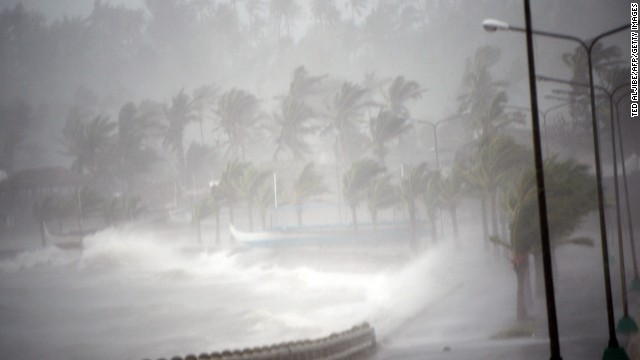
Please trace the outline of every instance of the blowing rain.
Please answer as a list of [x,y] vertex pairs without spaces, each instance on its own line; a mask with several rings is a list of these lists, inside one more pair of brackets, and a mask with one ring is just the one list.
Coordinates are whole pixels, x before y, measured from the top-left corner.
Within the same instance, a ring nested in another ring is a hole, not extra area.
[[637,3],[620,1],[436,0],[2,0],[0,8],[0,359],[150,359],[195,360],[218,359],[640,359],[640,283],[635,240],[640,220],[640,126],[632,76],[637,66]]

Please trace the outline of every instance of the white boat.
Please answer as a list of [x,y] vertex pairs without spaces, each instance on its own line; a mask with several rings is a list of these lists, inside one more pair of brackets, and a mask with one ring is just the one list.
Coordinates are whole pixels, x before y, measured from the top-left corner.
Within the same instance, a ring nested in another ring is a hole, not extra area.
[[52,234],[49,229],[45,222],[43,225],[45,238],[48,244],[51,244],[59,248],[67,250],[76,249],[82,249],[83,244],[82,240],[84,234]]
[[376,231],[370,224],[359,225],[357,234],[351,225],[324,225],[274,229],[266,231],[260,231],[248,232],[237,229],[233,224],[229,224],[229,231],[231,236],[238,241],[249,244],[274,243],[300,244],[314,242],[332,242],[336,243],[367,239],[372,240],[382,240],[408,236],[408,230],[405,224],[381,224]]

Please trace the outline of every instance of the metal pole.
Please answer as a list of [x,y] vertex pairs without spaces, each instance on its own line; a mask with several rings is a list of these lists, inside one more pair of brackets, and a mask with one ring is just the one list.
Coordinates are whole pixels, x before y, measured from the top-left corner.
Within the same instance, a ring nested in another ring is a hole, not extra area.
[[632,289],[636,290],[640,290],[640,278],[638,275],[638,268],[636,254],[634,235],[633,222],[631,217],[630,200],[628,190],[625,160],[621,129],[620,116],[619,108],[618,108],[621,98],[616,103],[615,109],[616,113],[618,137],[618,141],[620,150],[622,170],[623,186],[625,193],[627,218],[632,255],[634,274],[634,278],[632,281]]
[[543,259],[548,323],[548,327],[550,342],[551,360],[561,360],[555,300],[551,259],[551,253],[549,237],[549,229],[547,215],[547,207],[545,195],[545,189],[543,167],[543,160],[540,137],[539,117],[537,99],[537,89],[536,85],[534,55],[530,5],[528,0],[524,0],[524,6],[529,79],[530,97],[532,113],[532,127],[535,162],[536,177],[536,181],[538,192],[538,206]]
[[610,92],[605,88],[601,86],[596,86],[592,87],[589,85],[550,77],[544,76],[537,76],[542,80],[562,83],[576,86],[587,87],[591,89],[596,88],[606,94],[609,101],[610,110],[612,153],[613,158],[614,186],[614,193],[616,204],[616,219],[618,243],[618,249],[620,261],[621,294],[623,306],[623,317],[618,321],[617,331],[625,333],[638,332],[638,327],[634,320],[629,316],[624,255],[621,218],[617,165],[614,116],[614,105],[613,98],[616,92],[627,87],[629,83],[622,84]]
[[613,103],[613,94],[608,93],[610,108],[611,136],[613,154],[614,188],[616,207],[616,222],[617,228],[618,246],[620,262],[621,289],[623,305],[623,316],[618,323],[618,331],[625,332],[625,333],[638,331],[637,325],[635,323],[629,316],[627,293],[623,244],[619,190],[617,176],[617,159],[615,141],[615,131]]

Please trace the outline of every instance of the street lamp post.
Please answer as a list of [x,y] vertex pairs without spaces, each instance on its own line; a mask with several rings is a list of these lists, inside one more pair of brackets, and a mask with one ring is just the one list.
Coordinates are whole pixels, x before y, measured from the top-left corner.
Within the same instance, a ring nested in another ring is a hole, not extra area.
[[[565,102],[551,107],[546,110],[542,111],[539,110],[539,113],[542,114],[543,122],[543,129],[545,141],[545,155],[548,156],[549,152],[548,132],[547,129],[547,116],[550,112],[570,104],[570,102]],[[531,112],[530,108],[522,106],[510,105],[505,105],[504,108],[509,108],[523,110]]]
[[[618,331],[623,332],[638,332],[638,325],[629,316],[629,310],[627,298],[627,292],[626,277],[624,271],[624,257],[622,251],[622,212],[620,208],[620,192],[618,188],[618,163],[616,154],[615,123],[617,103],[613,99],[619,91],[628,88],[630,84],[627,82],[610,91],[599,85],[594,87],[606,94],[609,101],[609,117],[611,120],[611,144],[613,148],[613,171],[614,187],[616,202],[616,222],[618,233],[618,244],[620,260],[620,275],[622,282],[622,297],[624,314],[618,323]],[[631,257],[633,264],[634,277],[632,286],[636,289],[640,287],[640,278],[638,278],[638,262],[636,256],[636,248],[632,229],[630,233]],[[589,85],[566,80],[558,79],[547,76],[540,76],[539,74],[538,79],[544,81],[550,81],[574,86],[589,87]],[[626,187],[626,171],[624,168],[624,155],[621,151],[624,181]],[[625,191],[625,198],[628,206],[629,200],[629,194]],[[630,213],[626,211],[630,223],[631,221]],[[618,131],[620,134],[620,123],[618,120]],[[618,141],[622,141],[622,137],[619,134]]]
[[[623,250],[622,227],[618,178],[615,132],[616,127],[615,123],[614,100],[616,93],[629,87],[630,83],[627,82],[610,91],[601,86],[595,86],[595,88],[603,92],[608,97],[609,103],[611,127],[611,135],[613,162],[614,184],[614,189],[616,205],[616,220],[618,240],[620,267],[621,285],[623,305],[623,317],[619,320],[617,330],[624,333],[634,332],[638,332],[638,327],[635,321],[629,315],[627,293],[625,267]],[[588,87],[588,85],[571,81],[538,75],[538,79],[544,81],[550,81],[575,86],[584,87]],[[634,272],[634,284],[640,282],[638,278],[638,271],[634,240],[630,237],[630,246],[632,250],[632,256]],[[629,202],[628,194],[626,194],[626,202]]]
[[629,99],[625,97],[622,97],[615,102],[618,138],[618,142],[620,149],[622,172],[623,182],[623,186],[625,193],[627,218],[628,228],[630,240],[634,270],[634,278],[632,281],[632,290],[640,290],[640,278],[638,275],[638,271],[634,235],[633,222],[631,217],[630,200],[628,192],[626,169],[624,151],[621,128],[619,105],[622,99]]
[[[527,55],[532,122],[532,130],[538,203],[538,209],[543,261],[543,266],[545,282],[545,292],[547,309],[548,325],[550,344],[551,360],[561,360],[556,309],[551,260],[551,253],[549,237],[549,227],[547,215],[547,207],[545,195],[545,188],[543,168],[543,160],[540,137],[539,114],[537,99],[537,89],[535,77],[535,64],[533,44],[533,32],[531,22],[531,14],[529,0],[524,0],[525,29],[523,29],[526,35]],[[485,29],[489,31],[495,31],[496,29],[488,28],[485,24]]]
[[[596,121],[593,73],[592,56],[592,51],[596,43],[603,38],[626,29],[631,26],[628,24],[624,25],[603,33],[595,37],[588,43],[579,38],[573,36],[543,31],[534,31],[512,26],[504,22],[492,19],[487,19],[483,21],[483,26],[486,31],[493,32],[499,30],[509,30],[519,32],[533,33],[537,35],[568,40],[576,42],[585,49],[587,55],[591,109],[596,175],[597,196],[599,209],[600,236],[601,240],[607,309],[609,337],[608,347],[604,350],[603,359],[628,359],[626,352],[619,344],[616,336],[614,318],[610,275],[609,268],[609,258],[606,234],[606,225],[604,211],[598,134]],[[551,334],[550,335],[551,341],[554,341]],[[525,6],[529,2],[525,0]]]
[[433,131],[435,151],[436,164],[437,170],[440,170],[440,164],[439,157],[438,144],[437,129],[439,125],[443,124],[461,116],[460,114],[456,114],[443,119],[438,121],[434,123],[427,120],[416,120],[419,122],[431,126]]

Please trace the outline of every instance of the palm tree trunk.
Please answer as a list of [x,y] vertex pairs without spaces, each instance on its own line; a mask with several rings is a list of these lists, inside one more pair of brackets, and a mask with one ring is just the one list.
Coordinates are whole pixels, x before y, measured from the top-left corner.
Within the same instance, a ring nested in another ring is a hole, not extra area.
[[39,227],[41,238],[42,246],[45,247],[47,246],[45,230],[45,224],[44,220],[41,220],[39,223]]
[[533,253],[535,269],[535,296],[539,299],[543,297],[545,292],[544,283],[544,279],[542,253],[541,251],[537,251]]
[[523,281],[524,290],[525,306],[533,307],[533,304],[532,286],[531,281],[531,270],[529,264],[528,258],[529,256],[527,254],[527,258],[526,265],[524,271],[524,283]]
[[371,217],[373,225],[374,231],[374,233],[377,233],[378,231],[377,220],[378,214],[376,209],[375,208],[371,210]]
[[456,245],[456,246],[460,247],[460,242],[459,238],[458,227],[457,214],[456,207],[451,207],[449,210],[452,222],[454,237]]
[[436,215],[434,211],[432,210],[427,211],[427,212],[429,219],[430,226],[431,232],[431,236],[432,244],[435,245],[438,243],[437,231],[436,226]]
[[410,246],[413,251],[417,251],[416,227],[416,210],[415,205],[412,204],[408,207],[410,219]]
[[201,226],[200,222],[201,222],[199,218],[196,219],[197,238],[198,245],[202,245],[201,230]]
[[482,225],[483,242],[484,246],[483,245],[484,250],[487,250],[489,246],[488,225],[487,213],[486,204],[486,198],[485,194],[482,194],[480,198],[481,209]]
[[216,224],[216,245],[220,246],[220,214],[219,210],[215,212]]
[[356,206],[354,206],[352,205],[351,207],[353,224],[354,232],[357,233],[358,231],[357,212]]
[[204,141],[203,128],[202,114],[200,114],[200,119],[199,124],[201,139],[201,144],[204,145]]
[[526,320],[528,316],[526,310],[524,285],[525,279],[525,263],[526,261],[522,255],[516,254],[514,261],[514,270],[516,274],[517,284],[517,293],[516,302],[517,300],[516,312],[517,320],[520,321]]
[[252,204],[250,200],[247,200],[247,205],[248,217],[249,227],[250,231],[253,231],[253,219]]
[[491,217],[492,223],[491,236],[498,236],[499,233],[498,226],[497,210],[496,191],[494,190],[489,193],[490,199],[490,203]]

